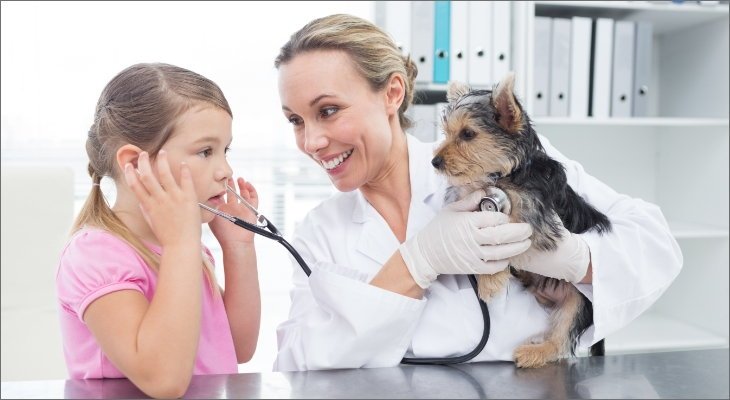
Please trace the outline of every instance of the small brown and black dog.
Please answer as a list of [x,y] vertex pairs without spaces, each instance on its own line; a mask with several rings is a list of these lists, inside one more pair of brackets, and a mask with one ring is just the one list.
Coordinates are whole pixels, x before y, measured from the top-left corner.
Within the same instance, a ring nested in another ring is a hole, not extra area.
[[[592,230],[602,233],[612,230],[609,219],[589,204],[569,187],[563,165],[547,155],[525,112],[513,93],[514,74],[510,73],[492,90],[472,90],[464,84],[450,83],[447,93],[448,105],[444,108],[441,123],[446,138],[435,152],[432,164],[438,171],[446,176],[451,186],[447,192],[446,202],[456,201],[475,190],[495,186],[506,193],[511,203],[510,222],[526,222],[532,226],[532,247],[541,250],[554,250],[561,233],[559,222],[571,233],[581,233]],[[518,278],[527,289],[536,296],[537,301],[550,310],[549,327],[542,338],[535,338],[517,347],[514,354],[517,367],[539,367],[565,356],[568,351],[573,355],[579,338],[593,322],[592,303],[569,282],[543,276],[510,267],[496,274],[478,276],[478,290],[480,298],[487,302],[505,286],[511,274]],[[603,355],[605,342],[601,341],[591,347],[591,355]]]

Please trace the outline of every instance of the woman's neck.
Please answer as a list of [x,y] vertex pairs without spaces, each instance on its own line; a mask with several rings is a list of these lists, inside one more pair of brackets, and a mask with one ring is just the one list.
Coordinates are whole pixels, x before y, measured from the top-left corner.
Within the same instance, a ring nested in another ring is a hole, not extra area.
[[411,191],[408,148],[405,134],[401,133],[394,135],[392,148],[388,159],[385,163],[383,169],[378,173],[377,177],[364,185],[360,189],[366,199],[386,221],[393,232],[400,242],[405,240],[408,217],[411,199]]

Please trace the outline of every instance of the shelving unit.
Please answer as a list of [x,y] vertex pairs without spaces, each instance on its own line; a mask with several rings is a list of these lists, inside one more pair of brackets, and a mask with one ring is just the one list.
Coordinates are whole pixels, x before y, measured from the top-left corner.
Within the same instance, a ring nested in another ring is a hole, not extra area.
[[521,95],[528,110],[532,105],[533,55],[534,16],[612,18],[617,20],[650,21],[654,27],[652,63],[652,85],[654,90],[649,107],[651,118],[539,118],[533,121],[537,131],[547,137],[553,145],[570,158],[579,161],[587,171],[620,192],[649,201],[660,206],[682,250],[684,259],[683,270],[668,290],[651,308],[626,327],[606,338],[607,354],[728,347],[728,204],[728,8],[727,4],[712,6],[658,2],[538,1],[512,4],[524,20],[514,22],[513,27],[522,27],[523,42],[513,42],[513,50],[525,64],[513,66],[523,73],[526,83]]
[[[683,269],[671,286],[653,306],[625,328],[607,337],[607,352],[611,354],[623,353],[728,347],[729,239],[729,133],[728,113],[730,92],[728,57],[728,5],[675,4],[670,2],[535,1],[512,3],[512,69],[516,75],[515,91],[529,115],[532,106],[534,51],[534,16],[610,18],[617,20],[649,21],[653,24],[652,91],[647,118],[568,118],[542,117],[532,120],[536,131],[544,136],[564,155],[581,163],[586,171],[621,193],[653,203],[660,207],[683,253]],[[445,92],[447,85],[421,84],[415,89],[429,93],[430,102],[437,102],[439,92]]]

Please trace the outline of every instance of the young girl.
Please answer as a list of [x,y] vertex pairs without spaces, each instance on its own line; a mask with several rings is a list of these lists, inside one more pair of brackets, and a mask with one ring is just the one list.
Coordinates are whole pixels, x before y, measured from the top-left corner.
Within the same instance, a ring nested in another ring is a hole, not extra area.
[[[107,84],[98,102],[86,145],[93,187],[73,227],[73,236],[62,253],[56,277],[64,351],[71,378],[127,378],[152,397],[178,397],[184,395],[193,374],[237,373],[237,364],[250,360],[255,350],[260,324],[260,299],[253,234],[200,208],[198,202],[253,222],[253,214],[226,190],[235,187],[226,157],[232,138],[232,111],[217,84],[194,72],[167,64],[136,64],[122,71]],[[201,223],[207,223],[222,247],[226,289],[223,293],[214,279],[212,254],[201,244]],[[116,202],[110,209],[98,185],[104,175],[114,180],[117,191]],[[237,183],[239,193],[256,208],[259,199],[254,186],[239,177]]]

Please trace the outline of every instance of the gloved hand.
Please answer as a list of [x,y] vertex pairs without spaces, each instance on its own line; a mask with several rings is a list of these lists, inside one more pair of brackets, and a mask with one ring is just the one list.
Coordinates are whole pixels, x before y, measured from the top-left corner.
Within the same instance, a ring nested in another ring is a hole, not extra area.
[[571,233],[563,226],[558,217],[554,214],[553,218],[557,219],[560,227],[561,238],[557,243],[557,248],[552,251],[543,251],[531,248],[521,254],[510,259],[510,264],[516,268],[545,276],[564,280],[575,283],[579,282],[584,278],[590,263],[590,250],[588,245],[579,235]]
[[504,270],[508,265],[508,259],[525,251],[531,244],[529,238],[532,233],[531,227],[525,223],[508,223],[508,216],[502,213],[481,211],[475,212],[481,199],[485,194],[484,190],[479,190],[446,207],[425,227],[416,235],[402,244],[398,249],[407,267],[417,284],[425,290],[441,274],[491,274]]

